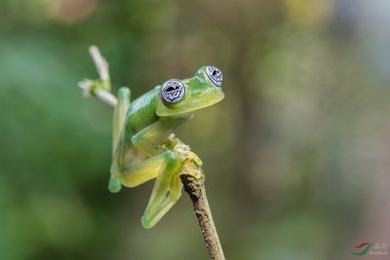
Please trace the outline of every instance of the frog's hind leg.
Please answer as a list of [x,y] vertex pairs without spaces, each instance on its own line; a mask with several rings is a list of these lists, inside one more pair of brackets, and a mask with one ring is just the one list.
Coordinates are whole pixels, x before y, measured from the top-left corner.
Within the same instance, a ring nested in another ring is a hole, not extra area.
[[180,169],[174,171],[168,169],[164,171],[160,171],[156,179],[150,199],[141,220],[143,227],[148,229],[153,227],[169,210],[177,201],[180,197],[182,192],[182,183],[179,177]]
[[166,213],[175,203],[179,198],[181,194],[182,186],[180,178],[178,178],[181,168],[181,160],[174,151],[165,151],[146,160],[133,163],[121,170],[119,175],[115,176],[124,186],[131,187],[137,186],[151,179],[156,178],[152,193],[148,205],[142,218],[142,223],[145,228],[152,228]]
[[117,167],[115,158],[115,154],[117,150],[117,146],[118,146],[120,142],[121,136],[127,117],[127,112],[129,108],[130,104],[130,99],[131,93],[129,88],[123,87],[118,90],[117,98],[118,102],[114,109],[113,120],[113,128],[112,151],[112,156],[111,175],[108,187],[111,192],[119,192],[121,189],[121,185],[120,180],[113,176],[116,171],[117,173]]

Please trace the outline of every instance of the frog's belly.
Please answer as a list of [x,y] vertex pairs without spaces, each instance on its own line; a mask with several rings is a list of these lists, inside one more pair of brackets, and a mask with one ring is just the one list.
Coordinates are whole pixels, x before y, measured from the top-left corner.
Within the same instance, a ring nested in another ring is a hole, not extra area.
[[140,162],[148,158],[148,156],[147,156],[138,150],[133,147],[132,147],[128,149],[125,155],[125,162],[129,162],[127,163],[130,164],[130,165],[135,163]]

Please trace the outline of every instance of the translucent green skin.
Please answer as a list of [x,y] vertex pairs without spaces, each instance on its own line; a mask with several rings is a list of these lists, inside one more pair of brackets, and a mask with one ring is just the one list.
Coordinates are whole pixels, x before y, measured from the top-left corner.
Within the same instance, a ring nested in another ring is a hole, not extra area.
[[[162,86],[158,86],[131,102],[130,98],[131,94],[129,88],[121,88],[118,93],[118,103],[114,110],[113,131],[113,159],[111,167],[111,176],[108,189],[112,192],[119,192],[122,186],[134,187],[152,179],[156,178],[153,190],[148,205],[142,218],[142,225],[146,228],[151,228],[160,220],[179,198],[181,194],[182,186],[179,176],[183,171],[184,163],[190,160],[200,167],[201,162],[197,155],[191,152],[172,134],[177,127],[190,119],[195,111],[212,105],[224,99],[224,94],[220,86],[215,85],[206,74],[206,67],[201,67],[193,78],[179,80],[185,87],[185,94],[182,100],[175,104],[168,104],[162,100],[161,95]],[[189,172],[184,172],[200,178],[200,172]]]

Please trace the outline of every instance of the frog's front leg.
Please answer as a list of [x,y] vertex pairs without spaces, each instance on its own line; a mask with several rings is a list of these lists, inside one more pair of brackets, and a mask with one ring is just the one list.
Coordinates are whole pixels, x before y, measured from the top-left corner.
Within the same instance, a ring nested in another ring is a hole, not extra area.
[[180,118],[161,118],[157,121],[141,130],[131,138],[131,141],[134,146],[143,153],[147,155],[151,156],[159,152],[161,145],[169,140],[170,134],[174,131],[176,127],[188,120],[188,117],[184,117]]

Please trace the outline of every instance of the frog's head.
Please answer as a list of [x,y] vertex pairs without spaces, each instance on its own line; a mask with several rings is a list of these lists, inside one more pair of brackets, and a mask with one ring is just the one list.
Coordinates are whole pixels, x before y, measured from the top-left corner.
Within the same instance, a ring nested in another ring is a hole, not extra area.
[[170,79],[163,84],[160,89],[160,99],[157,108],[156,114],[159,116],[174,116],[187,114],[212,105],[220,101],[225,97],[221,87],[223,79],[223,74],[219,69],[213,66],[205,66],[198,70],[194,77],[182,80],[174,79]]

